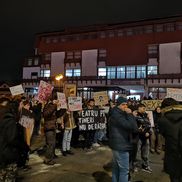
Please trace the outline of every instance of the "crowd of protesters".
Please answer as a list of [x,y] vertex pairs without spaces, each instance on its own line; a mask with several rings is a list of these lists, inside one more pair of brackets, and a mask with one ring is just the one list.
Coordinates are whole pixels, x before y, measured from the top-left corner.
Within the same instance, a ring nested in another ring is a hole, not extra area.
[[[168,98],[163,100],[161,108],[158,105],[153,113],[154,126],[152,126],[146,110],[146,106],[139,101],[131,99],[128,100],[123,97],[119,97],[116,101],[109,101],[109,111],[106,115],[107,123],[105,129],[81,131],[79,131],[79,124],[78,120],[79,112],[61,108],[60,102],[54,98],[49,98],[46,103],[41,103],[31,98],[31,99],[21,96],[14,97],[0,97],[0,181],[15,181],[19,169],[25,169],[27,170],[31,168],[28,164],[31,142],[32,135],[40,135],[43,130],[45,136],[46,146],[44,161],[44,165],[54,165],[56,156],[55,150],[58,146],[63,156],[74,155],[70,147],[82,147],[84,151],[88,152],[92,151],[95,147],[100,147],[102,143],[108,143],[113,153],[112,182],[125,182],[130,181],[130,172],[137,172],[139,168],[148,173],[153,173],[149,163],[149,152],[160,154],[165,147],[164,165],[164,169],[170,176],[172,182],[182,182],[182,107],[178,102],[173,99]],[[94,105],[94,99],[84,100],[83,105],[83,109],[95,109],[99,107]],[[138,164],[137,157],[138,152],[141,156],[141,165]],[[83,141],[81,144],[79,138],[83,136]],[[61,130],[61,135],[56,132]]]

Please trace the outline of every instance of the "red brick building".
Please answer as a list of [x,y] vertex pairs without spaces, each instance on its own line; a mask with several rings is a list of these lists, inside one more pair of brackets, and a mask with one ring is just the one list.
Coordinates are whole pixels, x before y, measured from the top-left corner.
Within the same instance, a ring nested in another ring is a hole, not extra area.
[[23,75],[24,85],[25,89],[37,87],[40,79],[45,79],[55,85],[54,77],[60,73],[64,74],[66,82],[76,83],[78,88],[78,94],[88,97],[92,97],[92,91],[99,90],[108,90],[111,97],[112,93],[124,92],[123,89],[125,89],[132,94],[137,93],[143,96],[147,96],[151,94],[155,97],[164,98],[167,87],[174,87],[181,88],[182,78],[181,48],[182,36],[182,16],[177,16],[165,18],[117,24],[98,25],[74,28],[69,28],[59,32],[42,33],[36,35],[35,46],[35,56],[31,58],[26,59],[23,69]]

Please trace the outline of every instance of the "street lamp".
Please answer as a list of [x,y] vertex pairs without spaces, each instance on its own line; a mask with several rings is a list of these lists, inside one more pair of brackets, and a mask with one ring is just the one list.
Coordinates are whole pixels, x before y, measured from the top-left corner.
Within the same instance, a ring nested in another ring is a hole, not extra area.
[[60,89],[61,92],[61,80],[65,77],[61,74],[59,74],[55,76],[55,80],[58,81]]
[[63,79],[64,76],[61,74],[59,74],[55,76],[55,78],[57,81],[61,81],[59,80]]

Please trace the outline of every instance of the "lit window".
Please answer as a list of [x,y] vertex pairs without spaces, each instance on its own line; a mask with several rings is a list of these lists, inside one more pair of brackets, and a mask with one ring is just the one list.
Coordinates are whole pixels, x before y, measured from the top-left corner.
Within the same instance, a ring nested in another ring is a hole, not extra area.
[[146,66],[137,66],[137,78],[145,78],[146,76]]
[[135,78],[135,66],[127,66],[126,69],[126,78],[131,79],[131,78]]
[[66,77],[80,77],[81,75],[81,69],[67,69],[66,72]]
[[110,79],[115,79],[116,77],[116,68],[114,67],[108,67],[107,72],[107,78]]
[[148,66],[148,75],[157,75],[158,71],[158,67],[156,66]]
[[81,70],[79,69],[74,69],[73,72],[73,76],[77,77],[81,76]]
[[66,77],[72,77],[73,76],[73,72],[72,69],[67,69],[66,72]]
[[106,76],[106,68],[98,68],[98,76]]
[[38,58],[35,58],[34,61],[34,65],[38,65]]
[[117,78],[120,79],[125,78],[125,66],[120,66],[122,67],[117,67]]
[[42,71],[41,69],[40,76],[43,77],[50,77],[50,70],[43,69]]
[[28,59],[28,66],[31,66],[32,64],[32,59]]

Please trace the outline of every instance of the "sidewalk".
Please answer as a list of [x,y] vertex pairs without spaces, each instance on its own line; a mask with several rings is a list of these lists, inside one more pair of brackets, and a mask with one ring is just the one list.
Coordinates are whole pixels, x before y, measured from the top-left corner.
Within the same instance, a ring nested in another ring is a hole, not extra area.
[[[106,146],[102,146],[90,152],[86,152],[80,148],[72,149],[75,154],[72,156],[66,156],[65,158],[57,148],[56,153],[59,156],[56,160],[56,165],[52,166],[48,166],[43,163],[43,156],[39,156],[36,151],[30,155],[30,159],[29,164],[32,168],[26,172],[22,171],[20,173],[20,177],[22,177],[22,182],[32,182],[36,181],[41,182],[73,182],[71,181],[78,182],[111,182],[111,175],[112,177],[111,169],[104,169],[104,165],[108,164],[111,160],[112,156],[111,150]],[[152,174],[147,173],[140,170],[132,175],[132,181],[157,182],[169,182],[169,176],[162,172],[162,166],[163,161],[162,160],[162,154],[160,155],[154,154],[150,154],[150,165],[153,170]],[[32,149],[39,149],[44,146],[45,142],[44,136],[35,137],[32,141]]]

